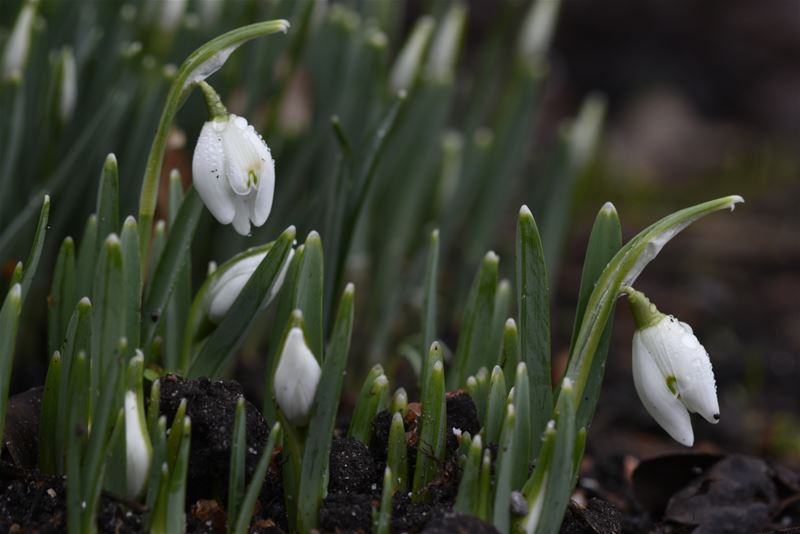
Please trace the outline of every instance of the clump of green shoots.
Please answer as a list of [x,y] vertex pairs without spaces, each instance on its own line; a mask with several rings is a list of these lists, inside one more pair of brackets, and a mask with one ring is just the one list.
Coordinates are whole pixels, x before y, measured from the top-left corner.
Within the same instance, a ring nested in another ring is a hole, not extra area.
[[[387,34],[340,4],[323,13],[317,1],[276,2],[274,8],[297,21],[296,32],[274,48],[284,53],[290,75],[304,62],[325,90],[313,96],[323,122],[294,131],[279,112],[262,122],[276,151],[289,162],[273,179],[280,184],[271,221],[265,224],[258,187],[265,187],[266,142],[248,129],[248,158],[223,145],[232,194],[244,187],[252,204],[236,204],[235,211],[257,226],[251,237],[201,240],[204,202],[219,220],[229,202],[184,186],[180,172],[172,172],[163,197],[165,220],[156,220],[162,165],[179,111],[199,86],[218,127],[239,127],[207,79],[246,41],[290,29],[281,18],[238,27],[201,45],[171,72],[159,121],[135,126],[132,139],[156,127],[153,142],[125,152],[145,169],[137,205],[131,206],[117,157],[109,153],[101,169],[96,204],[77,238],[60,236],[47,302],[47,370],[42,401],[38,470],[66,478],[68,531],[94,532],[103,490],[143,505],[144,528],[162,533],[184,531],[192,425],[184,399],[171,422],[160,413],[160,377],[170,372],[189,377],[224,377],[242,346],[261,333],[263,307],[272,307],[263,414],[272,427],[249,481],[246,474],[246,404],[241,397],[235,407],[226,507],[228,532],[246,533],[275,452],[281,449],[281,473],[290,530],[304,533],[320,527],[319,511],[326,496],[331,445],[347,369],[368,369],[346,434],[368,445],[377,413],[388,410],[391,420],[381,498],[374,511],[376,533],[391,530],[393,495],[410,491],[412,501],[426,501],[446,458],[446,391],[466,389],[475,404],[481,428],[475,435],[461,434],[456,454],[461,470],[455,509],[493,524],[500,532],[556,533],[573,489],[603,377],[615,303],[670,239],[694,220],[742,201],[734,195],[671,213],[622,244],[618,214],[610,203],[600,209],[587,246],[566,373],[555,388],[551,382],[550,285],[564,233],[567,200],[599,134],[603,104],[593,96],[561,137],[552,210],[542,209],[543,233],[526,205],[518,211],[512,281],[500,278],[501,257],[486,246],[521,166],[544,78],[545,58],[559,3],[540,0],[528,9],[507,87],[482,86],[461,133],[448,130],[448,113],[457,91],[457,62],[468,11],[458,2],[436,17],[421,17],[388,70]],[[410,398],[403,387],[393,391],[383,354],[404,289],[401,265],[409,256],[423,273],[419,332],[403,349],[417,372],[421,403],[415,463],[410,463],[405,423]],[[3,433],[20,317],[52,227],[49,196],[44,196],[27,260],[16,264],[0,312],[0,443]],[[441,337],[439,277],[459,235],[467,235],[465,257],[479,265],[460,315],[461,326],[452,359]],[[348,365],[355,316],[355,285],[347,282],[353,253],[363,251],[372,261],[371,292],[363,305],[370,335],[365,357]],[[0,97],[15,103],[13,118],[1,124],[3,139],[22,138],[23,72],[29,50],[9,50]],[[41,198],[9,217],[5,179],[0,186],[0,253],[6,256],[19,230],[30,227]],[[42,186],[65,204],[58,221],[80,205],[80,196],[65,184],[82,167],[77,148]],[[169,25],[143,43],[127,43],[128,60],[146,46],[150,61],[166,57],[178,27]],[[193,288],[193,248],[232,252],[230,260],[209,268],[200,286]],[[39,3],[28,0],[18,21],[22,38],[12,36],[5,47],[28,47],[37,37],[30,21]],[[60,80],[75,76],[72,53],[66,49],[56,64]],[[96,139],[98,126],[77,115],[84,145]],[[312,228],[301,243],[294,224],[279,232],[276,219]],[[65,99],[57,119],[66,128],[75,104]],[[490,93],[504,93],[502,110],[490,114]],[[14,157],[3,159],[4,171],[17,166],[15,147],[2,146]],[[279,104],[289,99],[289,78],[280,80]],[[277,52],[267,46],[253,59],[276,61]],[[326,63],[331,50],[347,68],[340,71]],[[138,103],[154,118],[159,108],[147,99]],[[515,514],[514,499],[527,501],[527,512]],[[117,107],[126,109],[133,94],[122,92]],[[120,16],[124,29],[134,16],[128,6]],[[261,69],[248,80],[251,88],[262,82]],[[154,87],[146,83],[136,91],[140,97]],[[100,72],[109,85],[114,73]]]

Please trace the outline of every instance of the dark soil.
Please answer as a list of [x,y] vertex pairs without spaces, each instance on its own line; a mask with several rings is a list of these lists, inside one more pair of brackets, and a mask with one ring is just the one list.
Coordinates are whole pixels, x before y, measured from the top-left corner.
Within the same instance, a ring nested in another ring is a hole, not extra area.
[[[34,532],[45,533],[66,532],[67,527],[65,479],[58,477],[47,477],[34,472],[27,472],[4,464],[0,469],[2,484],[0,488],[0,532]],[[142,532],[141,517],[142,508],[132,503],[126,503],[107,495],[102,494],[97,522],[99,532],[111,532],[121,534]]]
[[[167,417],[167,425],[171,425],[181,400],[187,399],[186,415],[192,420],[192,435],[187,490],[187,499],[192,502],[202,499],[222,498],[226,496],[236,402],[243,393],[240,384],[230,381],[186,380],[174,375],[169,375],[161,379],[160,412]],[[246,438],[247,442],[246,471],[248,477],[252,474],[268,437],[269,429],[259,410],[248,402],[246,406]]]

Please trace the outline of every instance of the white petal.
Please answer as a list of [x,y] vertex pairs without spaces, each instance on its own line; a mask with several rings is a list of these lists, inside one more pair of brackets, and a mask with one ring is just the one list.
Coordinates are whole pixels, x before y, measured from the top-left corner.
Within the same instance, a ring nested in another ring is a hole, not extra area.
[[641,330],[642,341],[653,356],[664,377],[674,377],[680,399],[691,412],[697,412],[709,422],[716,423],[719,418],[719,409],[712,366],[708,354],[686,323],[680,322],[673,317],[666,317],[654,326]]
[[256,134],[255,139],[248,133],[252,127],[248,125],[246,119],[231,114],[222,137],[225,153],[226,173],[230,186],[237,195],[247,195],[256,184],[251,180],[251,173],[257,176],[261,165],[260,145],[264,144]]
[[205,123],[202,129],[194,152],[192,165],[193,179],[194,186],[204,203],[215,218],[222,224],[229,224],[234,219],[235,211],[234,199],[228,183],[225,177],[225,158],[221,135],[225,127],[221,121],[210,121]]
[[260,226],[265,223],[271,211],[273,201],[275,184],[275,175],[274,162],[268,154],[268,158],[263,164],[258,179],[259,181],[256,194],[252,197],[250,218],[255,226]]
[[313,354],[307,346],[301,328],[295,327],[290,330],[285,343],[274,379],[275,397],[282,412],[291,423],[298,426],[303,426],[307,424],[320,376],[321,370]]
[[251,276],[267,253],[262,253],[243,259],[224,272],[220,276],[209,289],[209,296],[207,313],[210,320],[217,324],[223,319]]
[[135,498],[143,491],[149,469],[151,456],[151,450],[148,438],[144,435],[143,430],[144,421],[141,420],[138,409],[136,396],[133,391],[126,391],[125,396],[124,409],[126,441],[126,468],[127,490],[128,498]]
[[670,390],[667,384],[666,377],[659,368],[642,339],[642,331],[637,331],[633,336],[632,359],[632,368],[635,388],[646,410],[673,439],[686,446],[691,446],[693,442],[693,433],[689,414],[685,406]]
[[233,227],[240,235],[249,236],[251,231],[250,216],[250,210],[248,197],[244,196],[238,196],[235,201],[236,211],[233,221]]

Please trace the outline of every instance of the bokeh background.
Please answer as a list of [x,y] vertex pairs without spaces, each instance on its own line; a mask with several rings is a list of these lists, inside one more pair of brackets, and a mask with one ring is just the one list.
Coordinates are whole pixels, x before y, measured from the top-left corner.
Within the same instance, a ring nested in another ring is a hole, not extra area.
[[[746,452],[800,464],[800,195],[800,4],[792,0],[647,0],[563,1],[547,56],[547,75],[521,144],[524,158],[491,221],[491,231],[474,246],[470,206],[455,203],[420,214],[400,267],[390,311],[385,311],[380,344],[373,343],[372,303],[360,308],[356,359],[386,361],[399,382],[413,388],[414,378],[403,347],[415,332],[425,244],[432,216],[467,220],[455,236],[442,273],[444,309],[439,325],[446,342],[455,340],[459,324],[459,309],[481,253],[493,247],[505,260],[501,273],[511,277],[515,213],[522,201],[530,204],[538,221],[545,217],[552,198],[546,180],[566,122],[576,116],[588,94],[604,95],[606,120],[595,154],[579,172],[564,204],[556,204],[565,222],[562,240],[552,243],[554,375],[564,366],[584,250],[593,216],[606,200],[616,204],[626,238],[668,212],[714,197],[736,193],[747,199],[734,215],[718,214],[697,224],[670,243],[637,283],[662,310],[690,323],[710,353],[717,377],[722,415],[720,425],[696,424],[697,445],[701,450]],[[327,120],[332,113],[341,114],[355,139],[374,123],[370,110],[381,110],[387,95],[354,90],[356,80],[383,77],[420,15],[431,14],[439,21],[454,4],[446,2],[371,0],[316,3],[306,14],[303,2],[228,1],[214,19],[203,19],[204,10],[217,1],[189,2],[170,29],[159,27],[172,2],[44,2],[25,82],[25,100],[5,92],[0,115],[11,121],[17,110],[25,126],[12,173],[3,176],[3,277],[25,253],[33,226],[14,226],[15,216],[38,202],[37,190],[55,182],[53,226],[57,235],[77,235],[93,207],[95,183],[105,153],[116,152],[121,164],[124,215],[135,206],[143,163],[169,81],[170,68],[206,39],[246,21],[288,17],[302,36],[247,45],[211,80],[232,110],[250,117],[271,145],[278,165],[277,206],[271,221],[253,240],[263,242],[289,223],[298,224],[301,236],[316,226],[314,189],[333,179],[337,148]],[[451,99],[435,136],[419,124],[421,143],[439,146],[440,134],[461,130],[466,154],[474,129],[495,123],[511,71],[526,1],[466,1],[466,28]],[[631,320],[624,306],[618,307],[606,380],[589,442],[588,456],[624,463],[628,455],[650,455],[679,448],[649,418],[636,397],[630,375]],[[46,114],[53,50],[72,45],[79,67],[79,96],[73,120],[56,129]],[[382,43],[376,63],[360,74],[337,68],[329,42],[315,45],[332,13],[358,22],[350,42]],[[178,168],[189,183],[192,146],[205,116],[199,96],[182,111],[172,135],[164,169]],[[43,381],[47,355],[34,327],[22,339],[11,391],[22,391]],[[201,225],[205,246],[195,246],[195,280],[209,259],[223,261],[246,243],[206,216]],[[262,393],[263,343],[247,343],[237,369],[232,370],[255,399]],[[348,276],[371,288],[368,274],[375,253],[368,237],[348,261]],[[5,39],[22,2],[5,0],[0,8],[1,43]],[[473,114],[476,91],[486,81],[496,104]],[[43,306],[25,309],[29,322],[43,328]],[[53,239],[41,273],[50,272],[59,240]],[[40,301],[47,295],[48,274],[36,277]],[[423,172],[437,174],[442,163],[436,157]],[[482,184],[491,190],[494,178],[487,176]]]

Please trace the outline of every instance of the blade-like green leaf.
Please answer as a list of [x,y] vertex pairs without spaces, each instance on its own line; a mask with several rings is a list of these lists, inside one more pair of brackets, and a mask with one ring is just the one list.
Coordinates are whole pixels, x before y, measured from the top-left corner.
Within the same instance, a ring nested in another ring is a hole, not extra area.
[[[240,510],[236,519],[236,523],[235,534],[245,534],[248,530],[251,517],[267,473],[268,467],[271,462],[274,448],[281,440],[281,427],[280,423],[275,423],[272,428],[266,445],[262,453],[244,497]],[[232,521],[233,517],[228,519]]]
[[77,278],[74,245],[72,238],[68,237],[62,242],[57,258],[48,303],[48,347],[51,354],[61,347],[70,317],[77,300]]
[[106,159],[102,170],[98,187],[96,210],[97,218],[97,232],[95,246],[95,257],[99,257],[106,238],[111,234],[118,234],[120,227],[119,202],[119,180],[117,159],[114,154],[109,154]]
[[281,234],[246,284],[221,323],[208,339],[190,367],[188,375],[192,377],[205,376],[216,376],[227,363],[230,356],[240,342],[245,332],[253,321],[271,288],[278,277],[289,253],[295,234],[295,228],[291,226]]
[[420,391],[422,392],[430,372],[430,362],[427,357],[429,348],[436,337],[437,301],[437,282],[439,258],[439,230],[433,230],[430,236],[430,245],[426,266],[423,293],[423,301],[421,317],[422,321],[422,343],[420,347],[420,353],[423,358],[419,380]]
[[434,342],[431,346],[429,356],[433,363],[426,391],[426,397],[422,399],[421,414],[421,428],[419,432],[418,452],[413,480],[413,491],[412,500],[417,501],[426,500],[427,485],[435,479],[439,464],[444,458],[446,419],[444,372],[442,360],[442,351],[438,342]]
[[105,376],[112,360],[120,338],[124,336],[124,287],[121,243],[116,234],[111,234],[105,240],[98,263],[94,284],[93,294],[92,335],[91,342],[92,350],[91,379],[93,398],[98,397],[101,387],[101,378]]
[[87,220],[81,239],[79,243],[76,269],[77,277],[77,294],[78,298],[87,297],[91,295],[95,272],[95,264],[97,259],[95,247],[98,233],[98,225],[96,215],[91,215]]
[[299,485],[297,505],[297,531],[305,532],[317,527],[318,513],[323,496],[327,491],[324,473],[328,470],[331,442],[344,376],[351,339],[354,316],[354,285],[348,284],[343,292],[327,351],[327,356],[322,365],[322,376],[326,378],[320,381],[315,395],[305,448],[303,454]]
[[384,473],[382,491],[382,495],[375,528],[376,534],[389,534],[391,523],[393,488],[393,475],[390,467],[386,467]]
[[9,291],[0,310],[0,443],[2,443],[10,383],[11,373],[14,356],[14,349],[21,308],[21,284],[14,284]]
[[480,502],[480,490],[479,483],[483,448],[480,434],[476,435],[473,439],[469,450],[469,454],[462,474],[456,499],[453,508],[454,511],[466,514],[477,515]]
[[[550,322],[548,281],[540,236],[532,214],[526,205],[520,209],[517,227],[516,261],[517,295],[520,349],[520,361],[525,363],[527,367],[531,394],[531,431],[533,436],[540,436],[553,410],[550,344]],[[538,454],[540,442],[534,439],[532,452],[534,456]]]
[[247,450],[246,435],[246,409],[244,397],[240,396],[237,401],[231,445],[231,452],[228,487],[228,506],[226,512],[229,519],[229,532],[233,531],[234,523],[233,518],[238,517],[239,507],[245,491],[245,463]]
[[128,341],[128,347],[130,352],[139,347],[141,319],[141,281],[137,224],[134,218],[129,216],[124,222],[121,235],[123,283],[124,288],[123,315],[123,332]]
[[401,414],[398,412],[393,415],[389,433],[387,455],[387,467],[391,469],[394,475],[393,486],[395,490],[403,492],[406,491],[408,484],[408,465],[407,448],[403,418]]
[[61,372],[61,355],[57,350],[51,358],[46,377],[42,401],[41,415],[39,422],[39,448],[38,467],[43,472],[52,475],[56,474],[56,457],[60,449],[55,441],[55,431],[57,423],[58,404],[60,388]]
[[323,257],[323,249],[319,234],[313,230],[306,238],[301,262],[298,268],[295,288],[294,309],[302,310],[305,326],[305,330],[311,351],[320,362],[324,361],[323,332],[323,274],[324,270]]
[[21,284],[21,297],[23,304],[31,285],[34,276],[36,272],[41,255],[46,235],[49,216],[50,204],[50,197],[45,195],[28,259],[24,266],[24,272]]
[[493,509],[493,524],[503,534],[510,532],[510,497],[512,489],[514,450],[513,436],[516,425],[516,414],[513,404],[508,404],[505,409],[505,417],[497,454],[496,471],[495,495]]
[[464,386],[468,376],[475,374],[482,367],[493,367],[496,361],[496,355],[492,357],[488,344],[491,338],[492,317],[494,312],[494,304],[497,285],[499,258],[494,252],[490,252],[485,255],[480,268],[475,277],[466,305],[458,342],[455,358],[457,377],[451,372],[449,385],[451,389]]
[[[572,353],[591,292],[605,267],[621,247],[621,225],[613,204],[607,203],[602,208],[596,218],[590,235],[581,278],[578,300],[570,347],[570,355]],[[593,359],[589,376],[576,416],[577,429],[587,426],[591,421],[600,393],[613,323],[608,321]],[[614,316],[612,308],[609,316]]]
[[[183,265],[178,274],[168,303],[164,328],[164,366],[166,370],[180,371],[180,356],[182,351],[183,337],[191,304],[191,250],[187,250]],[[184,198],[181,175],[177,171],[173,171],[170,175],[169,224],[174,225]]]
[[169,231],[164,249],[159,260],[142,308],[142,339],[145,346],[151,343],[157,327],[166,308],[171,293],[185,262],[203,207],[202,201],[196,191],[192,188],[188,193],[181,206],[179,213]]

